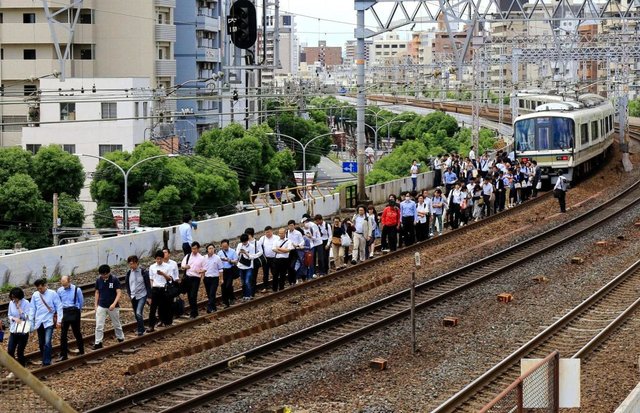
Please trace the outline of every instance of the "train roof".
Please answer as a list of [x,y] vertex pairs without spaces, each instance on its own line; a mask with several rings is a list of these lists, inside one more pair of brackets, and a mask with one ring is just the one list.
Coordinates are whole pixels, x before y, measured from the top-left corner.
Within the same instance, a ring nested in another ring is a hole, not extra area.
[[577,103],[573,101],[573,105],[569,102],[557,102],[544,104],[535,109],[536,111],[518,116],[513,122],[523,119],[526,119],[542,117],[554,117],[573,118],[584,115],[589,116],[600,113],[606,112],[613,113],[613,107],[611,103],[605,100],[601,104],[594,106],[588,106],[581,104],[576,108],[566,109],[569,107],[574,105]]
[[599,95],[592,93],[583,94],[576,97],[572,96],[568,96],[551,93],[545,94],[542,90],[541,93],[535,93],[535,91],[524,91],[515,94],[515,97],[540,102],[542,103],[535,108],[535,112],[547,111],[551,110],[556,111],[568,111],[599,106],[608,103],[607,99]]

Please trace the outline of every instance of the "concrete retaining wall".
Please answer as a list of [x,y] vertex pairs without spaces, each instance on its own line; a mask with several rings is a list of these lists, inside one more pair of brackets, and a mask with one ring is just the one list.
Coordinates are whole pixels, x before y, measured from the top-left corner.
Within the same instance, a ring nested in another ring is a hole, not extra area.
[[629,395],[615,411],[615,413],[635,413],[640,412],[640,385],[639,383]]
[[[163,246],[163,234],[165,230],[169,232],[169,245],[175,250],[181,250],[181,242],[176,226],[145,232],[23,252],[0,257],[0,284],[25,285],[42,276],[44,271],[49,278],[52,274],[66,275],[96,270],[99,265],[104,264],[114,265],[120,263],[130,255],[146,256],[150,255]],[[317,198],[312,202],[299,201],[270,209],[266,208],[198,222],[198,228],[194,233],[194,239],[202,244],[213,241],[218,242],[222,239],[238,237],[248,227],[254,227],[258,232],[268,225],[278,227],[286,225],[288,220],[293,219],[298,223],[308,208],[310,213],[331,216],[339,210],[341,197],[337,194]]]

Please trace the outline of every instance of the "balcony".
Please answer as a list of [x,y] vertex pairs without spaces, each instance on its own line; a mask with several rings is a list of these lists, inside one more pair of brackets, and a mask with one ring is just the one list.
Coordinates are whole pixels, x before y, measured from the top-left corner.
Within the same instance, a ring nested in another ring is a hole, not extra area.
[[197,47],[196,61],[201,62],[207,62],[220,63],[220,49],[203,47]]
[[156,60],[156,76],[163,77],[171,77],[176,76],[176,60]]
[[[24,23],[5,23],[0,25],[0,38],[3,44],[52,44],[51,32],[48,23],[23,24]],[[77,25],[74,35],[74,43],[83,43],[88,44],[95,43],[93,25]],[[68,38],[68,30],[62,26],[56,25],[55,30],[58,40],[65,42]]]
[[167,24],[155,24],[155,40],[158,41],[168,42],[175,43],[176,39],[176,26]]
[[175,8],[176,6],[176,0],[155,0],[154,5],[160,7],[164,7]]
[[196,18],[196,30],[202,30],[216,32],[220,31],[220,23],[219,19],[206,15],[198,15]]

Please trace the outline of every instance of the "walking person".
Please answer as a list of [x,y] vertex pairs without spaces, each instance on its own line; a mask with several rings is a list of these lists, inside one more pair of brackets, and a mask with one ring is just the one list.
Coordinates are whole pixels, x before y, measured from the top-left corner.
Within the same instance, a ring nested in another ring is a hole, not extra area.
[[[25,299],[24,291],[21,288],[15,287],[10,290],[9,295],[10,302],[8,308],[9,330],[10,332],[7,351],[9,355],[17,360],[19,364],[25,368],[26,364],[25,349],[28,342],[29,335],[31,328],[28,324],[29,316],[31,312],[31,306],[28,300]],[[6,377],[9,379],[13,378],[13,372]]]
[[[166,292],[166,284],[174,281],[171,275],[169,266],[164,261],[164,253],[158,250],[155,254],[155,263],[149,267],[149,276],[151,283],[151,301],[149,319],[149,327],[145,332],[153,332],[156,327],[163,327],[171,325],[173,321],[172,303],[171,299]],[[155,324],[159,317],[160,323]]]
[[262,267],[263,279],[263,289],[260,291],[263,293],[267,292],[270,287],[270,273],[275,274],[275,258],[276,254],[273,250],[275,244],[278,240],[278,236],[274,235],[272,227],[268,225],[265,228],[265,234],[258,240],[258,246],[263,253],[265,260]]
[[[53,290],[49,290],[47,284],[47,280],[44,278],[34,281],[37,291],[32,294],[30,304],[31,304],[29,320],[33,320],[32,328],[37,331],[38,337],[39,348],[42,355],[42,365],[47,366],[51,364],[52,352],[52,338],[54,328],[60,327],[63,319],[62,307],[59,296]],[[58,318],[54,321],[54,314]]]
[[96,279],[94,304],[96,316],[95,342],[92,348],[96,350],[103,348],[104,328],[107,315],[109,315],[112,324],[114,328],[116,337],[118,342],[123,342],[125,338],[121,324],[119,314],[119,302],[121,298],[121,285],[118,277],[111,274],[111,269],[109,265],[103,264],[98,269],[99,277]]
[[235,298],[233,288],[233,280],[237,277],[238,271],[237,265],[238,261],[238,257],[236,251],[230,248],[228,239],[223,239],[221,242],[221,250],[217,253],[223,263],[223,281],[221,290],[222,300],[225,308],[227,308],[235,303]]
[[415,227],[416,229],[416,238],[418,242],[423,241],[429,238],[429,230],[430,218],[432,211],[431,203],[431,199],[425,198],[422,194],[417,197],[416,212],[417,218]]
[[84,300],[82,290],[72,283],[69,276],[66,275],[61,277],[60,281],[61,285],[57,291],[63,309],[63,313],[60,344],[60,356],[58,361],[63,361],[68,359],[68,331],[70,327],[76,340],[76,344],[80,355],[84,354],[84,345],[81,327],[81,317]]
[[317,278],[315,264],[318,259],[318,256],[322,254],[323,243],[322,242],[321,233],[318,226],[313,222],[308,214],[304,214],[303,216],[301,225],[306,237],[309,242],[309,249],[313,255],[313,259],[311,265],[307,266],[307,273],[304,279]]
[[532,198],[536,198],[538,194],[538,190],[541,188],[541,174],[542,172],[536,160],[532,160],[533,175],[532,188]]
[[200,244],[195,240],[191,245],[191,252],[186,256],[184,258],[181,264],[181,268],[186,271],[185,277],[183,281],[187,283],[188,299],[190,307],[190,318],[192,319],[198,317],[198,308],[197,304],[198,300],[198,295],[201,278],[201,271],[204,267],[204,258],[200,253]]
[[373,204],[370,204],[367,208],[367,215],[369,222],[370,238],[367,242],[366,253],[366,259],[373,258],[375,250],[375,239],[381,237],[380,223],[378,215]]
[[415,231],[416,209],[416,204],[411,197],[411,194],[407,192],[405,195],[405,199],[401,202],[400,206],[402,237],[404,240],[404,245],[408,246],[412,245],[415,241]]
[[314,221],[320,232],[322,243],[319,247],[316,254],[317,264],[317,275],[322,276],[327,275],[329,271],[329,258],[330,240],[332,232],[331,225],[323,219],[322,215],[316,214],[314,217]]
[[365,259],[365,249],[367,240],[370,239],[370,232],[368,219],[366,215],[366,211],[364,205],[357,206],[357,213],[353,216],[352,220],[355,230],[353,233],[353,248],[351,264],[354,265],[359,261],[363,262]]
[[483,210],[485,217],[491,216],[492,204],[492,198],[494,198],[494,187],[489,176],[487,176],[484,180],[482,187],[483,206]]
[[438,188],[434,191],[434,195],[432,199],[432,212],[433,216],[431,230],[430,235],[433,236],[435,235],[437,230],[438,235],[442,235],[443,231],[443,216],[446,205],[446,200],[443,195],[442,190]]
[[554,195],[558,200],[561,213],[566,213],[566,193],[568,190],[568,181],[564,176],[560,175],[558,178],[554,187]]
[[419,167],[418,163],[416,159],[414,159],[410,168],[410,172],[412,183],[412,191],[416,191],[417,187],[417,179],[419,171]]
[[395,251],[397,248],[398,232],[401,226],[400,211],[396,204],[395,195],[392,194],[389,198],[388,205],[383,210],[381,218],[382,229],[381,240],[381,247],[383,252]]
[[274,292],[285,289],[285,280],[289,271],[290,261],[290,253],[294,248],[291,242],[286,237],[286,229],[283,227],[278,230],[278,239],[273,244],[272,251],[275,253],[272,288]]
[[219,256],[215,254],[215,248],[213,244],[208,244],[206,248],[207,254],[205,258],[204,273],[204,277],[203,279],[208,300],[207,313],[209,313],[217,311],[216,300],[216,296],[220,278],[223,273],[223,263]]
[[125,276],[125,285],[131,301],[131,305],[135,316],[137,327],[137,335],[141,336],[145,333],[144,322],[144,316],[143,312],[145,303],[151,305],[152,293],[151,283],[148,270],[140,266],[138,257],[135,254],[127,258],[129,269]]
[[336,216],[333,220],[332,234],[331,243],[331,248],[334,261],[335,270],[339,270],[345,267],[344,260],[344,249],[342,246],[342,237],[345,233],[345,231],[341,224],[340,217]]
[[253,297],[253,284],[252,280],[253,278],[254,264],[253,260],[261,255],[261,251],[256,251],[256,243],[249,243],[249,236],[247,233],[243,233],[240,237],[240,242],[235,249],[238,256],[238,267],[243,290],[243,300],[248,301]]
[[191,245],[193,241],[193,227],[192,218],[190,214],[185,214],[183,217],[183,222],[178,228],[180,236],[182,243],[182,247],[184,255],[188,255],[191,250]]

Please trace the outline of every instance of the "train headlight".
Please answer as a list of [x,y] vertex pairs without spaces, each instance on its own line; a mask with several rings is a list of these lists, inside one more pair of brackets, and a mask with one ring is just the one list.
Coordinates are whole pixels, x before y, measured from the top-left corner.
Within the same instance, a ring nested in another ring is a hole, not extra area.
[[569,160],[569,156],[567,155],[563,155],[559,156],[556,156],[556,160],[559,161],[567,161]]

